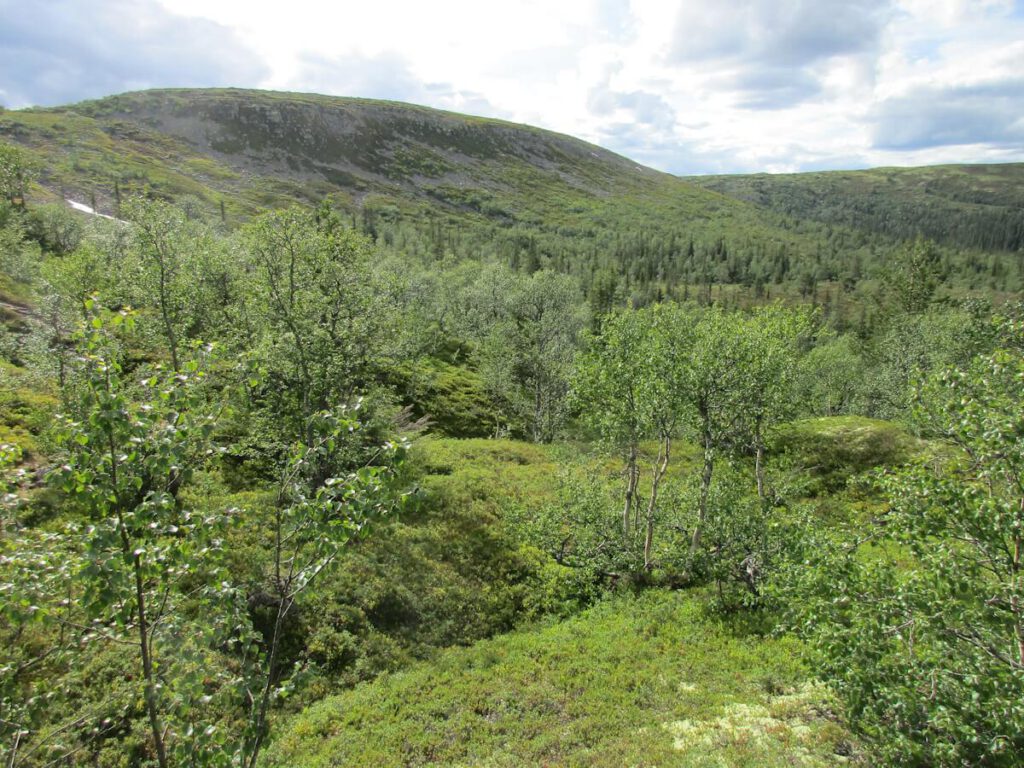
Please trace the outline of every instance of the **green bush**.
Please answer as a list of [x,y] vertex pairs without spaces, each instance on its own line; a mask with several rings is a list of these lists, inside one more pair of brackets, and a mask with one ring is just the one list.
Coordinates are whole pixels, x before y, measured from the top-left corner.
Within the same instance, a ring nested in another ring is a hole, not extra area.
[[677,593],[650,591],[638,597],[615,598],[563,623],[482,642],[470,648],[447,651],[432,660],[321,702],[292,719],[266,757],[268,767],[334,765],[417,766],[628,765],[706,766],[710,755],[725,764],[740,766],[833,766],[852,750],[846,733],[830,719],[830,696],[809,682],[794,640],[752,636],[710,614],[699,600]]

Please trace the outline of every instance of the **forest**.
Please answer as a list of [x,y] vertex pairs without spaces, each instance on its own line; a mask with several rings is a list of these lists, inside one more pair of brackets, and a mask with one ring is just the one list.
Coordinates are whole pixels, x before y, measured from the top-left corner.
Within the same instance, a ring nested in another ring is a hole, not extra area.
[[495,192],[432,188],[433,203],[370,194],[359,204],[340,194],[228,213],[208,196],[109,184],[110,216],[85,215],[51,199],[55,168],[22,144],[0,142],[0,758],[5,766],[654,765],[817,765],[1013,766],[1024,760],[1024,325],[1020,232],[1008,209],[996,241],[978,237],[987,224],[942,234],[938,218],[857,228],[804,202],[759,213],[715,196],[725,223],[681,216],[678,199],[637,197],[622,205]]

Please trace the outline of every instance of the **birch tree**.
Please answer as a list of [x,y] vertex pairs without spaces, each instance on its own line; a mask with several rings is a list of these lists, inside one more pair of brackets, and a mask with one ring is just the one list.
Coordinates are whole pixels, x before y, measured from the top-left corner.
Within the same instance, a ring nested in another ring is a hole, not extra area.
[[705,310],[695,325],[682,375],[682,384],[687,405],[689,426],[696,435],[702,451],[702,465],[697,515],[691,537],[690,552],[691,559],[695,556],[700,545],[709,509],[708,501],[716,461],[737,440],[742,414],[742,376],[748,359],[749,347],[743,338],[736,315],[730,315],[715,306]]
[[739,405],[755,460],[755,475],[758,497],[764,500],[766,496],[765,467],[765,434],[768,429],[795,412],[793,397],[802,341],[806,341],[811,329],[808,314],[775,305],[756,310],[750,317],[738,319],[737,329],[746,347],[739,379]]
[[277,421],[283,421],[292,435],[312,442],[311,426],[313,414],[355,401],[358,394],[369,386],[372,370],[388,340],[382,293],[376,287],[370,263],[372,252],[369,242],[353,231],[340,226],[331,215],[297,208],[265,214],[247,227],[242,239],[246,272],[243,317],[247,337],[239,340],[244,347],[257,349],[256,363],[266,383],[261,395],[271,404]]
[[[534,442],[548,442],[554,438],[566,415],[566,401],[578,335],[586,323],[575,279],[542,269],[529,277],[511,276],[511,280],[486,279],[481,287],[479,307],[481,312],[492,313],[489,328],[480,345],[483,373],[493,391],[509,403]],[[503,284],[506,290],[496,294],[492,291]]]
[[[643,530],[643,568],[648,571],[652,567],[654,534],[659,501],[659,490],[670,464],[672,441],[681,424],[685,402],[685,372],[695,319],[691,313],[675,305],[657,306],[641,310],[628,310],[607,317],[603,323],[602,334],[579,360],[576,378],[576,396],[584,417],[604,440],[622,452],[625,458],[625,486],[622,514],[622,538],[628,547]],[[651,470],[651,485],[645,504],[639,489],[641,474],[640,441],[652,438],[657,441],[658,449]]]

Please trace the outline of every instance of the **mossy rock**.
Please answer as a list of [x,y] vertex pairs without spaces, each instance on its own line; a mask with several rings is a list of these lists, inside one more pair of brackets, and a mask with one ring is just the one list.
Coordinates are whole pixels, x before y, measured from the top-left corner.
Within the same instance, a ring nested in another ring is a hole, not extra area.
[[819,492],[833,492],[844,488],[852,477],[881,466],[895,466],[908,462],[923,450],[924,443],[911,435],[900,425],[892,422],[856,416],[838,416],[798,420],[779,427],[770,440],[770,452],[787,456],[807,469],[818,482],[813,490]]

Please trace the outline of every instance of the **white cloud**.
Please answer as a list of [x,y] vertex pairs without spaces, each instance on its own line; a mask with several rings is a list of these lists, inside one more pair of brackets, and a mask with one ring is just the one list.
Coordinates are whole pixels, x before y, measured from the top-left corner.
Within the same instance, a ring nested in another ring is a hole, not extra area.
[[[198,46],[174,36],[182,60],[193,57],[205,67],[165,67],[184,86],[210,85],[233,76],[237,85],[392,98],[530,123],[592,140],[662,169],[678,172],[749,171],[1024,158],[1012,115],[1024,113],[1020,93],[993,85],[1010,83],[1024,68],[1024,4],[1019,0],[606,0],[524,0],[494,4],[470,0],[328,4],[312,0],[269,3],[255,0],[145,0],[181,25],[208,31]],[[215,59],[210,29],[225,33],[235,62],[255,60],[261,67],[237,67]],[[6,70],[0,77],[0,94],[45,90],[43,82],[18,81]],[[87,5],[100,18],[111,8],[125,8],[126,0],[93,0]],[[111,89],[132,87],[126,73],[100,80]],[[13,0],[0,0],[0,28],[16,11]]]
[[0,0],[0,90],[8,107],[56,105],[128,90],[177,85],[200,79],[207,85],[229,85],[240,80],[257,81],[268,73],[258,54],[244,46],[230,27],[199,18],[183,18],[164,9],[156,0],[105,0],[93,4],[66,0],[26,3],[15,0]]

